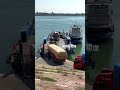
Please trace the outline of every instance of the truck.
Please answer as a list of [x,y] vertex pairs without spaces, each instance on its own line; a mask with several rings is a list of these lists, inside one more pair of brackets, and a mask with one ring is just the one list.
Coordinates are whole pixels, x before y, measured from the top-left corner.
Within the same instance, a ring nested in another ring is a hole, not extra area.
[[53,59],[55,63],[61,63],[65,62],[65,61],[68,57],[67,52],[65,50],[58,46],[54,44],[49,44],[48,47],[48,53]]
[[74,66],[73,64],[74,69],[85,70],[85,68],[90,66],[92,68],[96,67],[95,66],[95,61],[91,59],[93,58],[91,58],[92,52],[88,51],[85,52],[87,53],[80,55],[76,56],[75,60],[74,61]]
[[85,65],[86,67],[85,62],[85,54],[81,55],[83,56],[80,55],[76,56],[76,57],[74,61],[74,66],[73,64],[74,69],[86,70],[85,69]]
[[115,69],[104,69],[100,72],[101,73],[97,75],[95,79],[95,82],[93,84],[93,90],[120,90],[120,66],[119,65],[115,65],[114,68]]

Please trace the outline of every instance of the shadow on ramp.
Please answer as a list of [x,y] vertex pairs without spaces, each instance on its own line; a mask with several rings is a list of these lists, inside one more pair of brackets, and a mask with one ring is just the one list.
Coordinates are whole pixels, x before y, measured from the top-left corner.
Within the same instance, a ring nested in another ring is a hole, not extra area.
[[54,66],[61,66],[65,64],[63,63],[55,63],[53,59],[52,58],[48,58],[40,57],[39,58],[44,61],[49,65]]

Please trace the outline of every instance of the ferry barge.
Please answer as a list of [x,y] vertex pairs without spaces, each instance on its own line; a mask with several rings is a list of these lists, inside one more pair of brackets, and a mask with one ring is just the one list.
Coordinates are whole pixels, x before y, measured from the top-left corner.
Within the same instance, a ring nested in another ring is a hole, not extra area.
[[71,39],[71,43],[76,44],[78,44],[82,42],[82,32],[81,27],[77,25],[72,25],[74,26],[71,26],[69,33],[69,35]]
[[[76,56],[75,57],[76,53],[78,56],[80,53],[79,51],[79,53],[75,51],[75,48],[79,48],[77,49],[80,50],[82,44],[80,43],[82,39],[82,35],[80,29],[78,25],[73,25],[75,26],[70,28],[72,28],[70,32],[69,33],[65,32],[67,33],[63,32],[52,32],[44,37],[43,40],[42,46],[41,44],[40,46],[40,50],[39,48],[38,52],[42,58],[43,56],[44,58],[46,51],[49,55],[51,53],[48,47],[49,47],[50,44],[53,44],[57,46],[53,46],[55,47],[59,46],[57,47],[61,48],[61,51],[65,51],[64,53],[64,55],[66,51],[67,55],[66,57],[68,57],[68,58],[73,60]],[[78,45],[80,46],[80,48],[75,46]],[[57,48],[56,51],[57,53]],[[73,58],[70,58],[71,57]]]

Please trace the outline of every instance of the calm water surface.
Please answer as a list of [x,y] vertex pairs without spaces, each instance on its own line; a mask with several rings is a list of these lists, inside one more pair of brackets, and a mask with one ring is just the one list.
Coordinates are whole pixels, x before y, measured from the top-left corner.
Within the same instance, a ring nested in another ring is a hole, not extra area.
[[79,24],[82,25],[82,33],[84,38],[82,42],[83,43],[82,48],[82,52],[84,52],[85,48],[85,16],[35,16],[35,56],[39,56],[39,54],[37,52],[41,43],[42,43],[44,36],[52,32],[53,31],[61,31],[62,33],[63,29],[65,30],[63,31],[68,32],[71,25],[75,24]]

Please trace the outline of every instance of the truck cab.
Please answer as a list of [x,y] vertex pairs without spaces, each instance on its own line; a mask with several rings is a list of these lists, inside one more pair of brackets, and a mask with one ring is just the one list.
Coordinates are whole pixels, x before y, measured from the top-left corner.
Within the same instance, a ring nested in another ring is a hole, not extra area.
[[104,69],[100,72],[101,73],[97,75],[95,79],[95,82],[93,84],[93,90],[120,90],[120,66],[118,65],[114,65],[114,69]]
[[80,55],[77,56],[74,61],[74,69],[83,70],[85,70],[85,55],[83,54],[82,56]]
[[97,77],[96,76],[95,83],[93,85],[93,90],[113,90],[112,84],[113,80],[112,79],[113,73],[111,69],[104,69],[104,71],[103,69]]

